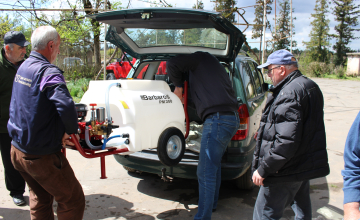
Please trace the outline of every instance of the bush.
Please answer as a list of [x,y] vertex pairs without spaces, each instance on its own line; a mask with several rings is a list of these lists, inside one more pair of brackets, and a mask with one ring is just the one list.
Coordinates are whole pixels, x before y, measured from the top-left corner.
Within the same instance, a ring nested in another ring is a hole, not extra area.
[[89,81],[92,79],[88,78],[80,78],[82,79],[74,80],[73,80],[67,83],[67,86],[70,93],[76,103],[79,103],[82,97],[87,90],[88,89]]
[[99,69],[99,67],[97,68],[93,66],[87,66],[83,65],[85,66],[79,66],[67,68],[64,70],[64,74],[63,74],[66,80],[75,80],[85,78],[94,78],[98,72],[101,67]]
[[299,66],[300,71],[305,75],[312,77],[322,77],[325,75],[329,75],[333,74],[334,68],[335,67],[334,64],[328,64],[321,62],[312,62],[310,63],[300,63]]
[[346,78],[346,73],[345,75],[346,71],[346,68],[341,65],[340,66],[336,66],[333,71],[334,73],[337,77],[338,78]]

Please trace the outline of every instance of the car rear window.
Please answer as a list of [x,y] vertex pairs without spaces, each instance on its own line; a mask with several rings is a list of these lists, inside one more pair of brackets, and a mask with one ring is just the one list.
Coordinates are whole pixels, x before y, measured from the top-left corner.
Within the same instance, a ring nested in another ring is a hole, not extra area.
[[125,32],[129,37],[130,39],[134,41],[137,46],[141,48],[148,47],[175,46],[190,46],[203,47],[226,50],[227,42],[227,35],[223,33],[218,31],[214,28],[202,28],[180,29],[167,29],[163,30],[155,29],[140,29],[138,28],[134,29],[126,28]]

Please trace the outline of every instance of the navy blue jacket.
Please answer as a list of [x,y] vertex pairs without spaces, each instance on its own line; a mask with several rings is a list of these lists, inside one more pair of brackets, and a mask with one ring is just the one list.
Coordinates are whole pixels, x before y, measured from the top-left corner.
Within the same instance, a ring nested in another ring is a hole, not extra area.
[[360,112],[359,112],[349,131],[346,142],[344,151],[344,155],[345,169],[341,172],[343,176],[344,181],[344,185],[343,189],[344,193],[344,204],[352,202],[360,202]]
[[13,85],[10,107],[10,118],[7,126],[9,134],[13,139],[12,144],[24,153],[39,155],[51,154],[61,150],[61,140],[65,132],[69,134],[76,133],[78,128],[75,105],[67,88],[62,72],[59,68],[52,64],[43,56],[39,53],[32,51],[29,58],[20,66],[15,77]]
[[186,77],[186,73],[189,73],[189,84],[191,96],[196,108],[198,116],[203,120],[208,115],[215,112],[236,111],[238,107],[237,101],[234,90],[233,90],[229,76],[225,69],[219,62],[215,56],[205,52],[197,52],[187,55],[179,55],[167,61],[167,72],[171,81],[178,87],[182,86]]

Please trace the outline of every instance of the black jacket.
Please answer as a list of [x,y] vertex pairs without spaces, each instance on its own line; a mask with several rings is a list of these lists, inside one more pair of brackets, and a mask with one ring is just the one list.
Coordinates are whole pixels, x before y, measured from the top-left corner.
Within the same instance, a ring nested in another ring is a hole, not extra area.
[[[0,52],[0,133],[8,133],[7,128],[7,123],[9,119],[9,109],[11,97],[12,88],[14,79],[17,69],[17,67],[15,66],[5,58],[5,52],[3,47]],[[24,61],[22,61],[18,63],[20,64]]]
[[228,75],[225,69],[213,55],[205,52],[197,52],[189,55],[179,55],[167,61],[167,72],[171,81],[178,87],[182,86],[185,80],[187,72],[189,75],[189,84],[191,96],[196,108],[198,116],[203,120],[204,120],[206,116],[212,113],[226,111],[237,111],[237,100]]
[[261,119],[257,142],[252,165],[252,171],[258,170],[258,173],[265,179],[264,182],[299,181],[322,177],[330,173],[326,148],[326,139],[323,115],[323,110],[324,104],[322,92],[316,83],[304,76],[298,70],[291,73],[269,93],[267,102]]

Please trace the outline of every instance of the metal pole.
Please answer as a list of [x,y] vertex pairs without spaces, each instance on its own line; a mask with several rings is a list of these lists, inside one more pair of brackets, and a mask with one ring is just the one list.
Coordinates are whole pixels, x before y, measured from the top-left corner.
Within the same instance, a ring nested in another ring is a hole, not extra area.
[[[104,71],[104,76],[103,80],[106,80],[106,39],[105,41],[106,34],[107,26],[108,25],[104,24],[104,69],[103,67]],[[105,10],[106,10],[107,0],[105,0],[104,9]]]
[[291,35],[290,39],[291,37],[290,44],[290,51],[292,54],[292,28],[293,30],[292,25],[292,19],[293,21],[292,14],[292,0],[291,1],[290,5],[291,3],[290,7],[291,5],[291,12],[290,27],[290,37]]
[[196,9],[198,9],[198,0],[196,2]]
[[262,65],[264,62],[264,56],[266,48],[265,47],[265,39],[266,23],[266,0],[264,0],[264,4],[263,9],[264,7],[263,24],[263,43],[262,41],[263,45],[262,60]]

